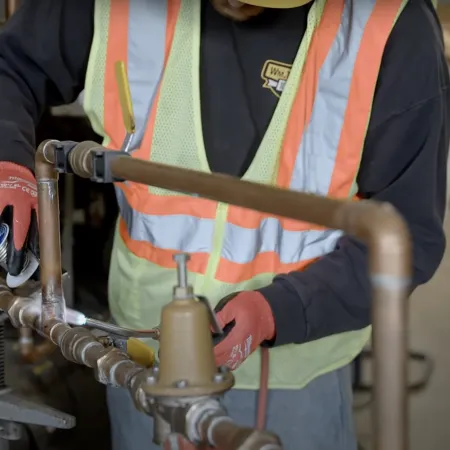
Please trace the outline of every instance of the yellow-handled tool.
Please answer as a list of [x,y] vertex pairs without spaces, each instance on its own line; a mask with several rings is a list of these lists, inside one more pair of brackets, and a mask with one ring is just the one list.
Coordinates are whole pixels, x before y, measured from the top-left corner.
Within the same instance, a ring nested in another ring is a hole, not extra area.
[[119,97],[123,121],[127,134],[133,134],[136,128],[130,87],[128,79],[127,70],[124,61],[117,61],[115,64],[115,72],[117,87],[118,87]]
[[140,365],[144,367],[149,368],[153,367],[156,361],[155,352],[151,347],[147,345],[143,342],[135,338],[129,338],[127,341],[127,353],[132,360]]
[[159,329],[147,330],[133,330],[124,328],[110,323],[104,322],[90,318],[81,312],[67,307],[66,312],[66,319],[69,324],[77,326],[87,326],[90,328],[106,332],[113,343],[114,346],[127,353],[133,361],[147,368],[152,367],[155,363],[156,359],[154,350],[136,337],[158,339],[159,333]]

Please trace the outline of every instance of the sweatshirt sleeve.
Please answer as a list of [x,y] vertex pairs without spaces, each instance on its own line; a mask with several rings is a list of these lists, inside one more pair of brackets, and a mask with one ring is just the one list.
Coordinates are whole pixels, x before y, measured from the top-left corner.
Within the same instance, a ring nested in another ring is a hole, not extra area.
[[93,0],[25,0],[22,5],[7,23],[0,31],[0,161],[10,161],[33,169],[35,144],[35,127],[46,107],[68,104],[76,100],[83,87],[93,32]]
[[[446,177],[449,142],[449,113],[450,97],[448,72],[443,55],[438,26],[432,11],[424,3],[410,2],[412,6],[404,12],[403,19],[393,34],[380,75],[371,121],[366,139],[360,171],[358,177],[359,193],[363,198],[392,203],[409,225],[413,246],[413,288],[428,281],[436,271],[442,259],[445,247],[443,226],[446,198]],[[371,286],[368,273],[368,251],[360,241],[345,235],[338,242],[335,250],[309,266],[305,271],[279,275],[272,284],[260,290],[271,306],[275,318],[277,335],[272,345],[309,342],[335,334],[364,328],[371,323]],[[414,43],[414,33],[406,33],[421,23],[423,32]]]
[[[392,160],[374,158],[370,163],[371,170],[365,181],[366,189],[378,184],[377,176],[387,164],[396,166],[397,176],[387,185],[375,192],[365,192],[365,198],[392,203],[403,216],[409,226],[413,244],[414,262],[413,288],[428,281],[437,269],[443,256],[445,245],[445,238],[442,225],[445,207],[447,154],[449,142],[447,106],[450,102],[449,91],[445,91],[442,95],[396,117],[374,130],[366,144],[374,156],[378,147],[383,147],[383,156],[391,151]],[[330,335],[363,328],[370,324],[371,297],[371,286],[368,274],[367,248],[351,236],[344,236],[339,241],[335,250],[310,266],[307,270],[278,276],[271,285],[260,290],[271,305],[276,321],[277,337],[275,345],[313,341]],[[395,157],[401,152],[406,153],[400,157]]]

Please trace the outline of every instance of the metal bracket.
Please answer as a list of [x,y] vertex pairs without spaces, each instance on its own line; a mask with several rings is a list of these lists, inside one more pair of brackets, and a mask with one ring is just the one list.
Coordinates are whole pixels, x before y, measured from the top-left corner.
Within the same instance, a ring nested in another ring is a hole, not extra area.
[[16,441],[21,439],[22,437],[22,430],[21,426],[17,423],[13,422],[3,421],[0,420],[0,439],[8,440],[9,441],[11,440]]
[[31,424],[62,429],[69,429],[74,427],[76,422],[75,417],[47,406],[30,401],[25,398],[21,395],[9,389],[6,389],[0,392],[0,421]]

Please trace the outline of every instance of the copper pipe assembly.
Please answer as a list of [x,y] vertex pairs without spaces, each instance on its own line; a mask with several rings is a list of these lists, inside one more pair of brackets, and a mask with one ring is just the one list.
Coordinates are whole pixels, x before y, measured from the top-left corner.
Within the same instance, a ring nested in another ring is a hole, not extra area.
[[[407,409],[407,301],[412,270],[412,259],[409,232],[402,218],[391,205],[365,201],[341,201],[244,181],[230,176],[193,171],[140,160],[124,155],[110,160],[109,169],[116,178],[184,193],[191,192],[205,198],[259,211],[268,214],[316,224],[331,229],[339,229],[357,238],[367,245],[369,252],[369,268],[373,289],[372,317],[373,325],[373,343],[376,362],[374,366],[375,398],[373,405],[373,418],[375,450],[404,450],[408,448]],[[79,176],[92,177],[92,164],[88,154],[99,150],[108,151],[95,144],[84,142],[75,147],[70,154],[71,167]]]
[[[14,326],[32,328],[45,335],[60,348],[62,354],[67,360],[93,368],[97,380],[104,384],[128,389],[138,410],[154,416],[159,431],[164,431],[159,437],[161,443],[165,442],[171,429],[161,414],[161,410],[169,420],[173,420],[176,432],[185,434],[190,440],[208,442],[220,450],[282,450],[278,438],[270,433],[247,429],[232,422],[215,397],[210,396],[215,388],[217,394],[231,387],[232,375],[228,373],[219,374],[212,379],[202,379],[210,390],[205,390],[202,385],[193,383],[199,368],[191,367],[191,373],[182,372],[185,378],[168,386],[165,381],[179,369],[179,360],[183,358],[183,353],[175,355],[171,360],[176,360],[174,370],[168,360],[166,364],[167,377],[159,377],[159,368],[145,369],[129,359],[127,355],[117,349],[106,348],[88,329],[78,327],[74,328],[58,320],[49,320],[46,324],[45,333],[40,325],[40,316],[36,312],[35,304],[23,297],[16,297],[5,285],[0,283],[0,309],[7,312]],[[161,320],[162,329],[167,330],[165,340],[169,341],[171,326],[179,324],[180,314],[184,316],[185,322],[189,322],[189,316],[194,318],[193,323],[198,323],[208,317],[208,311],[199,303],[195,303],[196,311],[189,311],[187,301],[178,298],[180,311],[175,303],[166,308],[166,317]],[[149,398],[146,391],[150,388],[157,388],[158,383],[163,394],[174,402],[155,402],[155,398]],[[186,360],[189,361],[191,353],[203,353],[194,347],[189,349]],[[192,392],[199,394],[198,399],[192,403]],[[194,332],[188,342],[192,343],[198,333]],[[162,349],[164,354],[168,354],[164,349],[164,343]],[[205,378],[205,373],[201,372],[201,377]],[[157,406],[158,412],[151,409]],[[217,420],[209,420],[214,416]],[[209,341],[204,338],[203,343]],[[171,309],[174,315],[170,315]]]
[[[211,364],[203,365],[204,371],[191,366],[187,372],[179,360],[181,356],[200,361],[198,355],[204,353],[203,361],[210,361],[212,348],[205,346],[208,311],[196,301],[184,281],[175,291],[174,300],[163,309],[161,324],[161,369],[144,370],[118,351],[106,348],[85,328],[72,328],[64,322],[64,299],[62,295],[57,174],[54,168],[57,147],[66,144],[47,141],[40,145],[36,157],[36,176],[38,184],[42,281],[42,324],[24,300],[0,291],[0,308],[7,301],[7,311],[16,326],[28,326],[38,330],[59,346],[67,359],[93,367],[100,382],[128,387],[138,408],[152,415],[152,405],[159,404],[162,431],[169,420],[178,426],[176,430],[188,430],[187,438],[193,442],[204,443],[204,431],[221,448],[245,450],[267,448],[279,449],[278,440],[268,433],[249,431],[230,423],[216,398],[232,386],[231,374],[215,372]],[[139,160],[126,155],[117,154],[108,159],[105,167],[116,178],[181,192],[191,192],[212,200],[253,209],[270,215],[308,222],[332,229],[339,229],[365,242],[369,251],[369,268],[373,289],[372,303],[375,395],[373,414],[375,450],[408,450],[407,407],[407,301],[411,271],[411,251],[408,230],[403,220],[391,205],[366,201],[359,202],[335,200],[243,181],[229,176],[192,171]],[[105,156],[110,151],[93,142],[84,142],[78,144],[68,143],[67,160],[71,170],[79,176],[93,178],[95,169],[94,154]],[[180,340],[179,330],[172,332],[174,326],[184,326],[190,339]],[[184,353],[175,351],[181,345]],[[161,441],[168,436],[162,433]],[[181,380],[183,373],[189,375]]]
[[[218,399],[233,386],[234,380],[232,373],[215,367],[209,324],[210,312],[204,303],[197,301],[186,278],[185,262],[189,255],[179,255],[179,285],[174,290],[174,300],[164,307],[161,318],[160,349],[162,356],[159,366],[147,369],[132,361],[128,355],[118,348],[112,348],[86,328],[77,327],[73,328],[65,322],[65,302],[63,297],[57,184],[58,176],[55,168],[55,149],[53,141],[46,141],[39,146],[36,155],[36,177],[38,185],[41,258],[41,314],[32,296],[28,298],[15,296],[6,286],[0,285],[0,309],[7,312],[14,326],[34,329],[58,346],[67,360],[93,368],[98,382],[118,387],[123,387],[129,390],[138,410],[154,416],[159,427],[155,436],[162,445],[169,432],[180,433],[196,445],[212,444],[201,439],[210,439],[213,431],[220,436],[224,434],[222,427],[229,427],[229,420]],[[278,438],[267,432],[256,430],[240,441],[236,450],[257,450],[261,449],[282,450]],[[69,161],[75,173],[92,168],[88,152],[84,151],[72,154],[82,157]],[[216,414],[226,419],[205,424],[205,418]],[[235,450],[229,447],[220,447],[221,443],[217,441],[217,449]],[[239,431],[243,428],[234,423],[234,429]],[[84,143],[84,147],[91,148],[93,143]],[[258,439],[255,447],[255,435]],[[190,364],[195,360],[198,364]]]

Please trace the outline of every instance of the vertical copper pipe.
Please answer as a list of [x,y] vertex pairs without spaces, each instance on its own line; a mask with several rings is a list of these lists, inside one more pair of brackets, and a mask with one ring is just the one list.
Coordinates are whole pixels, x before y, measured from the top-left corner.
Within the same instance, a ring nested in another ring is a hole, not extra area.
[[73,233],[74,223],[73,219],[74,215],[74,204],[75,198],[74,185],[75,181],[73,175],[69,175],[65,177],[64,208],[64,225],[62,235],[62,246],[63,250],[62,255],[63,266],[67,274],[67,278],[64,283],[64,294],[66,306],[73,307],[74,297],[74,282],[73,259]]
[[10,18],[14,13],[18,7],[20,2],[17,0],[5,0],[6,2],[6,14],[7,18]]
[[34,348],[34,341],[32,329],[25,327],[20,327],[19,330],[19,347],[21,356],[23,361],[29,362],[30,356],[33,352]]
[[33,364],[49,356],[57,347],[49,340],[44,340],[43,342],[36,345],[35,340],[33,336],[33,329],[26,327],[22,327],[19,329],[20,335],[19,340],[19,344],[20,354],[23,361],[28,364]]
[[38,192],[39,224],[40,263],[42,291],[42,322],[45,332],[46,321],[52,319],[65,321],[65,303],[62,288],[62,276],[60,234],[59,207],[58,184],[58,175],[52,163],[53,159],[53,147],[50,141],[44,141],[39,147],[36,153],[35,164],[35,170]]
[[407,450],[409,447],[407,375],[408,339],[408,299],[412,269],[412,252],[407,225],[389,204],[375,205],[365,205],[360,202],[357,208],[349,204],[342,208],[336,225],[365,242],[369,248],[369,272],[373,289],[372,311],[373,339],[375,362],[373,366],[374,384],[375,388],[372,415],[374,435],[374,450]]

